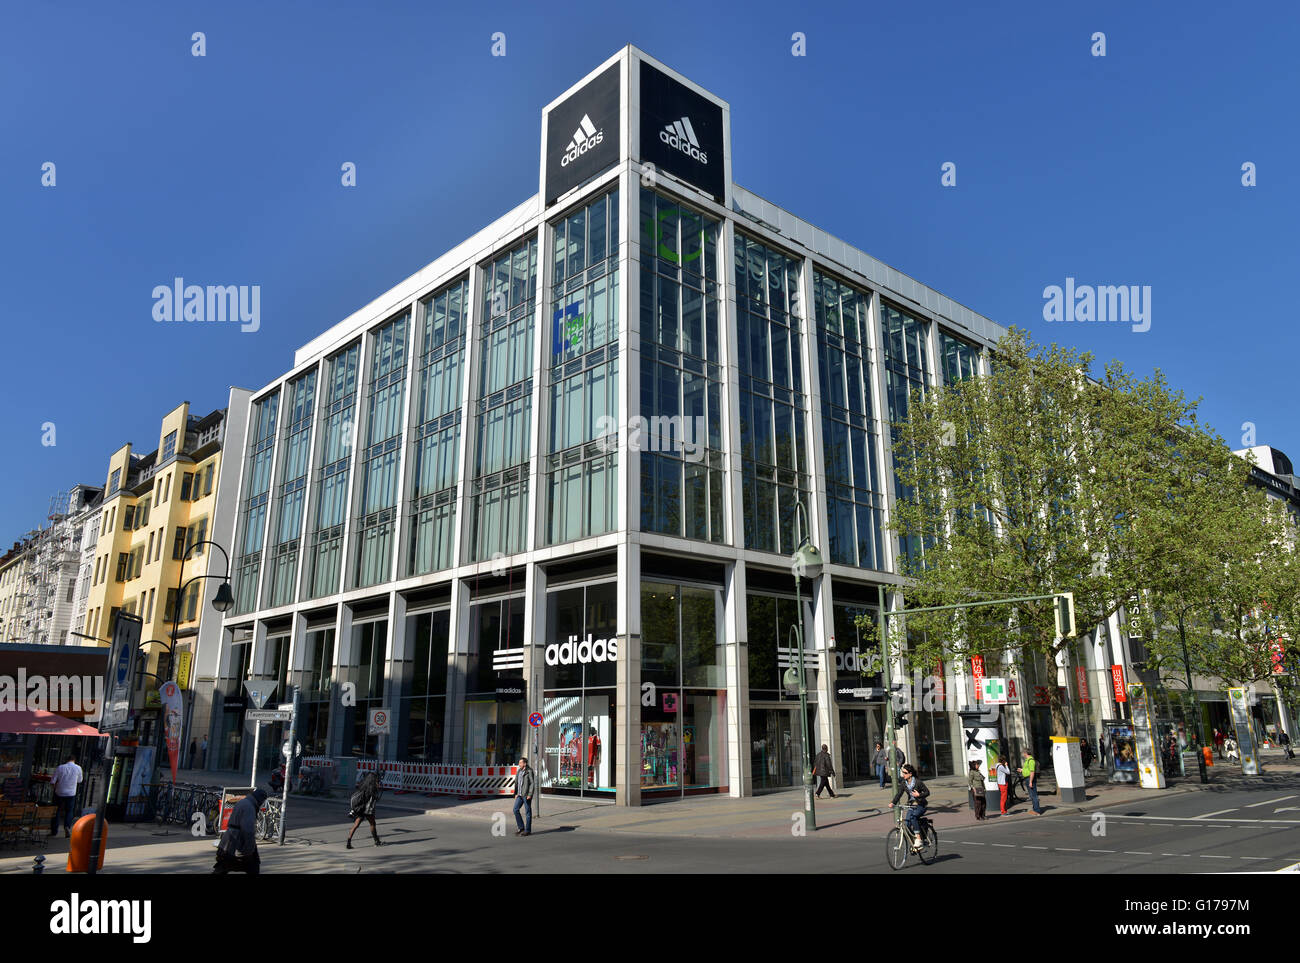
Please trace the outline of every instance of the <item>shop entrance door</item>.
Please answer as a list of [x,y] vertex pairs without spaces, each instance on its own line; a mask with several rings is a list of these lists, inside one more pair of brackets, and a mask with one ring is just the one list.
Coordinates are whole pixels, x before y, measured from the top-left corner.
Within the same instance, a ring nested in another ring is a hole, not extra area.
[[[802,785],[804,748],[798,723],[798,705],[791,707],[751,708],[751,770],[755,792]],[[810,729],[815,726],[815,705],[809,705]]]
[[868,781],[876,778],[872,762],[875,750],[874,745],[881,737],[880,707],[840,710],[841,770],[841,778],[846,785]]

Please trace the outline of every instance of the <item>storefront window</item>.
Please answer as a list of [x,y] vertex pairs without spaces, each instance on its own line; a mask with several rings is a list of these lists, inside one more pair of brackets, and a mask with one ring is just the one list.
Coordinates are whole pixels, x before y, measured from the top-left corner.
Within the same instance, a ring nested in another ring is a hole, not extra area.
[[613,756],[616,737],[613,714],[618,651],[616,582],[601,583],[553,590],[548,597],[546,641],[542,653],[544,664],[544,757],[540,767],[542,787],[566,792],[612,792],[615,787]]
[[641,707],[641,787],[643,791],[718,791],[728,787],[725,675],[720,624],[720,592],[714,588],[647,581],[642,583],[642,684],[651,683],[653,703]]
[[408,631],[412,633],[411,665],[403,686],[402,704],[396,715],[398,727],[398,744],[405,747],[405,759],[440,764],[443,760],[443,741],[445,714],[450,613],[446,610],[416,614],[408,618]]

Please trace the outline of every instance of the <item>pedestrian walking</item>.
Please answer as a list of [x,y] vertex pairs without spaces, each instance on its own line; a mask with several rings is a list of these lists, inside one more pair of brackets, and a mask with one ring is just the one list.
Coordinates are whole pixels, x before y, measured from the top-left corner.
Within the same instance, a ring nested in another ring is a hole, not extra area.
[[1081,740],[1080,753],[1081,751],[1081,763],[1086,774],[1089,769],[1093,760],[1093,750],[1089,739],[1085,738]]
[[829,793],[831,798],[836,798],[836,794],[830,786],[829,780],[834,774],[831,757],[826,744],[822,744],[821,750],[814,759],[813,775],[820,780],[816,792],[817,797],[820,798],[822,790],[826,789]]
[[197,740],[192,739],[189,745],[188,752],[188,764],[187,768],[192,770],[194,768],[197,752]]
[[1288,758],[1295,759],[1295,754],[1291,747],[1291,741],[1288,734],[1285,730],[1279,730],[1278,737],[1278,742],[1287,753]]
[[49,833],[50,837],[57,835],[59,822],[62,816],[65,837],[70,837],[70,829],[75,819],[75,803],[78,787],[84,778],[84,772],[76,762],[76,755],[69,753],[63,764],[55,768],[50,780],[56,807]]
[[986,799],[984,774],[980,771],[981,763],[977,760],[972,760],[969,764],[968,786],[970,790],[971,802],[977,821],[982,821],[986,819]]
[[886,771],[888,767],[888,753],[884,750],[882,742],[878,741],[875,744],[875,750],[872,761],[879,781],[879,788],[886,788]]
[[[536,781],[534,772],[530,768],[526,757],[521,757],[518,764],[515,782],[515,801],[513,810],[518,829],[516,836],[531,836],[532,808],[531,804],[536,788]],[[525,811],[526,821],[520,815],[521,806]]]
[[378,835],[375,815],[377,803],[382,791],[376,771],[368,771],[363,775],[350,799],[349,819],[354,817],[355,821],[347,839],[346,848],[352,849],[352,838],[363,820],[368,820],[375,846],[383,845]]
[[1010,773],[1007,756],[999,755],[995,771],[996,779],[999,790],[1000,802],[1000,815],[1007,815],[1007,805],[1009,785],[1008,784]]
[[199,768],[202,769],[206,768],[206,756],[208,748],[208,738],[206,734],[204,734],[201,739],[199,746]]
[[1227,736],[1224,742],[1224,747],[1228,760],[1240,760],[1238,749],[1238,745],[1236,741],[1232,736]]
[[1097,742],[1098,744],[1098,760],[1100,765],[1104,767],[1106,758],[1106,746],[1104,733],[1099,734]]
[[1024,783],[1027,789],[1032,809],[1035,814],[1042,815],[1043,811],[1039,803],[1036,782],[1038,771],[1038,764],[1034,758],[1028,750],[1022,750],[1023,762],[1019,770],[1024,779]]
[[1213,740],[1217,756],[1222,759],[1224,754],[1225,735],[1216,728],[1214,729]]
[[222,875],[235,871],[242,871],[249,875],[258,875],[260,871],[260,855],[258,851],[256,837],[256,815],[269,796],[265,790],[257,788],[237,803],[231,812],[226,829],[218,846],[213,874]]

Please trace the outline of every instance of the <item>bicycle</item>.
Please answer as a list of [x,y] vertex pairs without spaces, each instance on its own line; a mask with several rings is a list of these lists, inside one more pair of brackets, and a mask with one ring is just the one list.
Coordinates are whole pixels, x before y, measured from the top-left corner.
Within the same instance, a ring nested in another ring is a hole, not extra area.
[[280,799],[272,797],[266,801],[258,812],[255,824],[255,835],[257,839],[267,840],[278,838],[282,819],[282,804]]
[[913,834],[904,824],[904,810],[898,807],[897,824],[887,836],[886,845],[887,859],[894,870],[902,869],[911,853],[915,852],[924,865],[929,865],[938,857],[938,835],[931,820],[926,816],[922,815],[917,818],[923,844],[918,848],[913,848]]

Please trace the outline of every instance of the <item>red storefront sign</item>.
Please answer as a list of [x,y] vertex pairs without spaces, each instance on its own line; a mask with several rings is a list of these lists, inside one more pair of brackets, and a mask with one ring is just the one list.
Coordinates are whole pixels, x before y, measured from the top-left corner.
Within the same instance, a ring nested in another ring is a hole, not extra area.
[[1124,681],[1123,669],[1121,665],[1112,665],[1111,670],[1114,692],[1116,701],[1122,703],[1127,701],[1126,687]]
[[975,698],[977,702],[982,702],[982,684],[984,676],[984,661],[982,656],[976,655],[971,658],[973,681],[974,679]]
[[1042,707],[1049,706],[1051,700],[1050,691],[1050,687],[1043,685],[1034,685],[1032,688],[1032,698],[1031,705],[1038,707]]
[[1090,703],[1089,693],[1087,683],[1087,673],[1084,667],[1078,666],[1075,671],[1080,703],[1085,704]]
[[933,675],[934,681],[932,691],[935,699],[941,704],[946,700],[946,692],[943,672],[944,672],[943,662],[940,660],[936,662],[936,667]]

